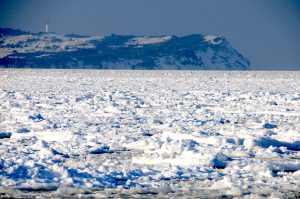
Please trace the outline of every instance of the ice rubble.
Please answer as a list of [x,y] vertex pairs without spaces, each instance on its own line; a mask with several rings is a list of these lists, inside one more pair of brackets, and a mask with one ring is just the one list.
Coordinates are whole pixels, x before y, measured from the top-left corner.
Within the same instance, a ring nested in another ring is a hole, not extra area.
[[179,192],[198,195],[212,194],[217,197],[223,195],[245,197],[250,194],[254,196],[299,196],[300,178],[300,105],[299,96],[300,72],[245,72],[129,71],[37,70],[0,70],[0,192],[14,194],[18,193],[10,190],[19,190],[21,195],[32,191],[47,192],[61,196],[65,194],[103,194],[103,188],[113,195],[114,190],[120,190],[128,194],[164,192],[170,196]]

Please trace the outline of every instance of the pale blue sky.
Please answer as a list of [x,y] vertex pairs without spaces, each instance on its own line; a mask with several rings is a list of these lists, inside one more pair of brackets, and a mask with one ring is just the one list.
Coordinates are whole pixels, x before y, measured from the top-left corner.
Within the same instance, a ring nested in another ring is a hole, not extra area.
[[86,35],[109,35],[113,33],[118,34],[149,35],[184,35],[201,33],[205,34],[222,35],[238,50],[250,60],[253,69],[264,70],[300,70],[300,0],[294,0],[31,0],[30,0],[0,0],[0,27],[18,28],[34,32],[43,31],[46,21],[50,20],[50,30],[59,33],[74,33]]

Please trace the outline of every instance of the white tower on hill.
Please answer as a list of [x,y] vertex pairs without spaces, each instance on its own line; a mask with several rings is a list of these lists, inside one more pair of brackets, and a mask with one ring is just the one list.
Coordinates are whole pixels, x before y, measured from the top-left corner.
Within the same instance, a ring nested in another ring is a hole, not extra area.
[[49,22],[47,20],[45,27],[45,32],[48,33],[49,31]]

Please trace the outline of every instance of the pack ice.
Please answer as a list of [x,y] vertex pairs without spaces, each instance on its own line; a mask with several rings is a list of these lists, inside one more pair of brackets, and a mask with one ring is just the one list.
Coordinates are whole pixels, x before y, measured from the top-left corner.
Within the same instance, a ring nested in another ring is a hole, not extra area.
[[13,197],[35,196],[48,197],[73,196],[100,197],[184,197],[235,197],[254,198],[261,197],[281,198],[300,197],[300,72],[267,72],[183,71],[106,71],[84,70],[34,70],[0,69],[0,196]]

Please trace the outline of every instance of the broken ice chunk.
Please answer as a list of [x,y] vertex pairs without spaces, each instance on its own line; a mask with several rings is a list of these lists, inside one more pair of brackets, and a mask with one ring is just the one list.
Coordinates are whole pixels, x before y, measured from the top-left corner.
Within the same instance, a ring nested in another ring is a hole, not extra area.
[[24,127],[25,128],[21,128],[17,130],[17,133],[27,133],[31,131],[29,129]]
[[8,132],[0,132],[0,139],[9,138],[11,137],[12,133]]
[[29,118],[30,119],[34,121],[35,122],[40,122],[44,120],[44,117],[40,114],[33,114],[35,115],[30,115]]
[[89,152],[92,154],[98,154],[109,153],[113,153],[113,151],[111,151],[109,146],[103,146],[99,148],[98,148]]
[[278,125],[274,124],[267,123],[263,125],[263,128],[268,129],[278,128],[277,127],[277,126]]

